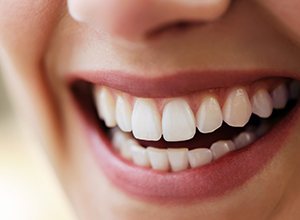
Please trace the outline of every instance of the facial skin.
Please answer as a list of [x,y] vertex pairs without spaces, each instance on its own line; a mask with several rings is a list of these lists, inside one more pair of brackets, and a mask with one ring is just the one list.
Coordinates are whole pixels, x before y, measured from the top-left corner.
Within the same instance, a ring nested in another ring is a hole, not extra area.
[[[97,164],[92,154],[87,148],[88,142],[81,133],[77,116],[74,111],[65,77],[69,72],[82,70],[105,69],[121,70],[130,74],[148,77],[162,77],[185,68],[210,69],[230,69],[269,68],[299,72],[300,66],[300,4],[298,0],[259,0],[219,1],[215,4],[172,0],[165,1],[93,0],[48,1],[44,0],[33,1],[1,0],[0,5],[0,57],[5,79],[20,118],[27,121],[38,135],[78,215],[82,219],[141,219],[183,219],[300,219],[299,205],[300,201],[299,140],[296,130],[291,134],[284,149],[265,170],[239,189],[223,197],[203,202],[196,202],[189,204],[159,204],[142,201],[120,191],[108,181]],[[177,21],[202,22],[186,30],[171,28]]]

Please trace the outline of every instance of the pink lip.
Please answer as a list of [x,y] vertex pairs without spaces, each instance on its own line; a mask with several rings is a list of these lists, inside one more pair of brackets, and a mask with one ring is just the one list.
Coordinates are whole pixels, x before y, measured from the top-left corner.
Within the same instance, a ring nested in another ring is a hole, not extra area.
[[[110,142],[104,133],[94,121],[88,120],[78,106],[74,103],[79,118],[81,122],[83,131],[90,143],[90,149],[103,171],[111,182],[130,195],[150,201],[163,202],[167,201],[176,202],[202,200],[215,197],[219,197],[241,186],[262,170],[280,150],[285,145],[285,141],[293,130],[300,115],[300,108],[298,104],[283,120],[276,124],[272,130],[249,147],[233,152],[206,166],[174,173],[165,173],[139,167],[127,162],[114,153]],[[85,76],[90,82],[103,83],[108,83],[109,79],[98,78],[96,73],[88,74],[74,74],[82,80]],[[249,82],[249,78],[255,79],[261,77],[260,71],[256,75],[252,73],[234,80],[234,84],[241,79]],[[115,84],[121,84],[123,78],[121,77]],[[176,80],[171,78],[173,85],[176,84]],[[128,86],[123,90],[133,88]],[[265,71],[264,77],[267,77]],[[227,83],[231,80],[225,80]],[[211,87],[215,84],[209,85]]]
[[261,70],[254,70],[240,71],[236,70],[226,71],[183,71],[172,74],[167,74],[167,76],[154,78],[146,77],[139,77],[119,71],[105,71],[83,72],[77,72],[69,74],[66,74],[68,83],[71,83],[75,80],[83,80],[95,84],[105,85],[130,94],[140,97],[147,97],[151,98],[160,97],[167,97],[178,96],[212,88],[233,87],[231,86],[247,84],[260,79],[271,77],[287,77],[296,78],[296,74],[294,72],[278,71],[263,69]]

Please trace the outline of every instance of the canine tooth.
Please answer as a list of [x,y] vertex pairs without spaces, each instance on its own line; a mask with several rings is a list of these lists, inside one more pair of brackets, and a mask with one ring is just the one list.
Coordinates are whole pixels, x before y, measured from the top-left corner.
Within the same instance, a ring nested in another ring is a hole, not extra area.
[[186,101],[182,99],[174,99],[166,104],[166,106],[164,107],[162,119],[162,124],[163,136],[166,141],[182,141],[190,139],[194,136],[196,131],[195,120],[194,115],[190,107]]
[[262,118],[267,118],[272,114],[273,108],[272,99],[269,93],[264,89],[261,89],[257,91],[252,98],[252,112]]
[[292,99],[296,99],[299,98],[300,94],[300,82],[296,80],[294,80],[290,83],[289,88],[290,92],[290,96]]
[[233,151],[235,148],[235,144],[231,141],[219,141],[214,143],[213,143],[210,148],[211,152],[212,150],[213,157],[215,160],[223,156],[231,151]]
[[237,89],[232,90],[227,97],[227,98],[223,107],[223,117],[225,122],[229,125],[235,127],[243,127],[249,120],[252,113],[252,107],[248,97],[247,91],[245,89],[241,88],[237,88]]
[[219,128],[222,124],[223,120],[222,111],[220,107],[219,103],[216,98],[212,97],[206,97],[202,102],[197,112],[197,126],[200,132],[205,133],[209,133],[214,131]]
[[285,107],[287,103],[288,99],[288,92],[287,88],[285,84],[282,84],[278,86],[272,91],[273,108],[274,107],[276,109],[281,109]]
[[140,166],[146,167],[150,167],[150,163],[147,152],[145,148],[136,143],[132,143],[130,148],[133,162],[137,165]]
[[234,142],[236,149],[239,149],[244,147],[254,142],[256,138],[255,134],[251,132],[244,132],[240,133],[235,139],[234,137]]
[[153,169],[163,171],[168,171],[169,169],[169,162],[168,158],[167,151],[166,149],[158,149],[153,147],[149,147],[146,149],[148,154],[151,166]]
[[137,139],[150,140],[156,141],[160,139],[162,134],[161,125],[161,120],[160,115],[154,101],[147,99],[138,98],[135,102],[133,109],[132,116],[132,128],[133,134]]
[[131,116],[132,112],[131,107],[129,104],[123,97],[119,96],[118,97],[116,103],[116,121],[120,129],[126,132],[130,132],[132,130],[131,123]]
[[96,104],[99,117],[103,119],[107,127],[114,127],[116,126],[115,111],[115,100],[113,96],[109,90],[105,87],[98,87],[95,92]]
[[179,149],[167,149],[167,152],[171,168],[172,171],[179,171],[187,169],[189,164],[187,155],[188,149],[186,148],[181,148]]
[[211,150],[206,148],[199,148],[195,149],[188,151],[188,157],[189,163],[192,168],[199,167],[209,163],[212,161],[213,157]]

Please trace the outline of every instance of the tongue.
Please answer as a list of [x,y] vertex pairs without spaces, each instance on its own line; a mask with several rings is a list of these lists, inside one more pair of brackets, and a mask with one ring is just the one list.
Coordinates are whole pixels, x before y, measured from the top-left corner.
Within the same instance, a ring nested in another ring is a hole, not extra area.
[[243,128],[237,128],[231,127],[225,124],[223,124],[219,129],[214,132],[207,134],[203,134],[197,131],[197,132],[193,139],[187,140],[188,141],[173,142],[169,142],[165,141],[162,137],[159,141],[150,141],[138,140],[138,141],[141,145],[145,147],[150,146],[158,148],[186,148],[190,149],[199,148],[208,148],[215,142],[221,140],[227,140],[231,139],[235,136],[237,135],[245,129]]

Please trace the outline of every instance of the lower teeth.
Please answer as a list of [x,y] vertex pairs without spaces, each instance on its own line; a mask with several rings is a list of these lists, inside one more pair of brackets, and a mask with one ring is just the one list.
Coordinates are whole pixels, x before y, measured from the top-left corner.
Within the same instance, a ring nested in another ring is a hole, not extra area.
[[266,121],[255,127],[246,127],[246,129],[230,140],[220,140],[215,142],[208,148],[197,148],[189,150],[188,148],[167,148],[163,149],[150,146],[143,146],[129,134],[122,131],[118,128],[111,129],[112,143],[115,151],[119,153],[121,157],[128,161],[132,161],[135,165],[161,171],[170,171],[174,172],[203,166],[212,162],[213,161],[218,159],[233,151],[246,147],[250,145],[267,132],[268,132],[271,126],[269,126]]

